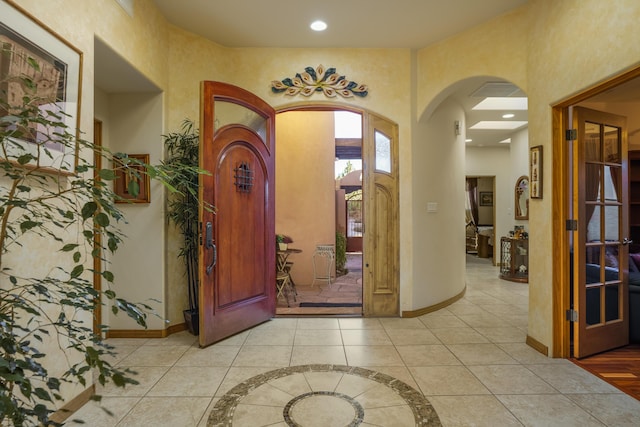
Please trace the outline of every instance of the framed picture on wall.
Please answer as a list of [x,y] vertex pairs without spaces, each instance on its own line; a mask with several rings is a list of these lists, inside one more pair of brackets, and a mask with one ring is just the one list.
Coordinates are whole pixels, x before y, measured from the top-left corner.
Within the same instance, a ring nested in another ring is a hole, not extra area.
[[150,189],[149,176],[144,172],[142,163],[149,164],[149,154],[127,154],[126,157],[122,157],[118,160],[116,160],[114,165],[115,173],[114,192],[119,197],[115,199],[115,203],[150,203]]
[[0,109],[0,117],[23,114],[29,108],[47,120],[41,120],[33,113],[32,121],[19,138],[12,139],[12,143],[4,146],[5,157],[10,160],[21,158],[19,162],[31,158],[24,166],[36,166],[65,174],[73,174],[77,161],[77,146],[68,142],[74,138],[62,138],[58,136],[67,132],[75,136],[79,127],[80,96],[82,53],[72,45],[21,9],[16,5],[0,2]]
[[543,172],[542,168],[543,156],[543,146],[536,146],[530,148],[530,198],[541,199],[543,192]]
[[479,192],[479,206],[493,206],[493,192]]

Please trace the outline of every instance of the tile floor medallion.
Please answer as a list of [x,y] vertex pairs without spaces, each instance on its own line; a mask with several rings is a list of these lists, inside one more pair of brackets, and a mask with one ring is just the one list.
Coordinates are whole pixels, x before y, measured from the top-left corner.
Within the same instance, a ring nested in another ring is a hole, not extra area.
[[301,365],[278,369],[255,376],[231,389],[216,403],[209,416],[207,426],[214,427],[246,425],[252,426],[282,423],[294,427],[357,426],[364,422],[376,425],[377,412],[393,413],[398,426],[441,426],[438,416],[429,401],[420,393],[405,383],[391,376],[367,369],[342,365]]

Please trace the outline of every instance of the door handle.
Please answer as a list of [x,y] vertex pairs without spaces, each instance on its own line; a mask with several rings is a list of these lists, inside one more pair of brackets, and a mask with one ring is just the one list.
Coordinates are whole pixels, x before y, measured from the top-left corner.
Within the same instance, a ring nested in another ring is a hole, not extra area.
[[623,245],[628,245],[633,243],[633,240],[629,240],[631,239],[625,237],[622,242]]
[[212,249],[213,257],[211,262],[206,268],[206,275],[210,275],[217,261],[217,250],[216,246],[213,242],[213,234],[212,225],[211,221],[206,223],[205,238],[205,249]]

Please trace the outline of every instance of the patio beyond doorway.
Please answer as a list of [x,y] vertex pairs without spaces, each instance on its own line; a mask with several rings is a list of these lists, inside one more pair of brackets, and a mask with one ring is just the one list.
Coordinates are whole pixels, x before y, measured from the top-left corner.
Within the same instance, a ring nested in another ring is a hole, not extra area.
[[[348,252],[346,264],[347,274],[337,277],[330,285],[326,283],[312,285],[308,284],[296,284],[296,301],[290,298],[290,307],[288,307],[285,297],[278,298],[277,302],[276,315],[353,315],[360,316],[362,312],[362,252]],[[300,303],[328,303],[331,307],[300,307]]]

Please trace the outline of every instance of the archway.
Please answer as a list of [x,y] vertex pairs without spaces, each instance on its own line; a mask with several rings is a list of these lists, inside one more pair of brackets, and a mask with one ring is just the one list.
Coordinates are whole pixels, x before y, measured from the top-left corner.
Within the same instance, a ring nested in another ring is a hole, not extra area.
[[[285,118],[287,113],[304,114],[323,113],[337,111],[349,111],[362,115],[362,155],[364,167],[362,180],[364,213],[368,233],[364,233],[362,288],[362,313],[366,316],[397,316],[399,312],[400,289],[399,284],[399,212],[398,189],[399,173],[398,150],[398,125],[369,111],[333,103],[306,104],[302,103],[280,107],[277,111],[279,116]],[[301,170],[297,177],[289,177],[290,181],[302,181],[301,176],[313,170],[317,165],[312,162],[307,170]],[[326,242],[314,241],[307,244],[307,258],[312,257],[313,247]],[[299,141],[292,151],[305,152],[304,141]],[[327,157],[327,152],[318,151],[313,153],[310,150],[309,155],[317,155],[316,160]],[[277,193],[277,211],[287,205]],[[327,204],[332,204],[335,200],[331,200],[326,203],[316,203],[318,210],[325,209]],[[334,156],[334,144],[330,144],[329,158]],[[281,145],[276,144],[276,151],[286,149]],[[312,125],[314,120],[311,115],[307,122]],[[330,216],[331,212],[324,212],[324,218]],[[278,134],[281,130],[279,122],[276,127]],[[331,176],[331,185],[335,187],[335,182]],[[295,193],[289,196],[295,202]],[[276,213],[276,224],[278,224],[278,213]],[[304,160],[298,156],[298,161]],[[294,185],[289,188],[299,188]]]

